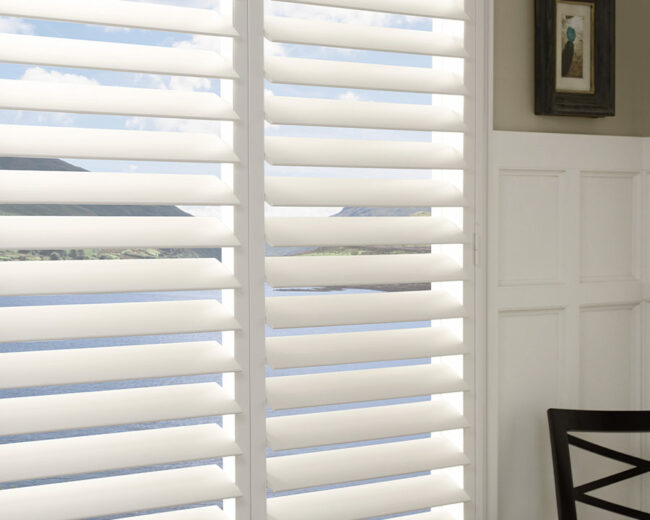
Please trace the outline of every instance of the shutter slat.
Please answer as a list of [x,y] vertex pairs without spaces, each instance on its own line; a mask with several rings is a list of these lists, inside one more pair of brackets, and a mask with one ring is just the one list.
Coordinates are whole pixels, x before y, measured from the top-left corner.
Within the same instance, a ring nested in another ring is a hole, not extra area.
[[197,248],[230,247],[238,246],[239,242],[232,233],[218,218],[206,217],[88,217],[72,216],[68,217],[40,216],[2,216],[0,222],[0,249],[17,250],[98,249],[156,248]]
[[285,456],[271,457],[267,458],[267,471],[269,487],[273,492],[278,492],[357,481],[422,472],[467,464],[470,460],[450,441],[443,438],[396,442],[367,446]]
[[443,33],[420,30],[410,30],[332,22],[301,20],[297,23],[295,19],[283,17],[266,16],[264,23],[266,38],[274,42],[314,45],[366,50],[454,57],[465,57],[466,53],[461,39]]
[[265,99],[265,118],[269,123],[279,125],[299,125],[335,127],[387,129],[420,131],[437,131],[462,132],[465,128],[462,116],[449,108],[439,106],[419,105],[396,103],[360,102],[356,101],[286,97],[267,95]]
[[0,482],[21,481],[67,475],[80,474],[215,458],[238,455],[241,451],[235,442],[216,424],[199,425],[67,438],[0,445]]
[[318,59],[276,57],[267,57],[265,63],[266,79],[273,83],[279,83],[314,86],[376,90],[397,91],[438,94],[465,95],[467,91],[463,84],[463,79],[455,74],[425,68],[370,64],[357,62],[333,61]]
[[192,205],[211,206],[240,204],[231,188],[215,176],[209,175],[192,175],[78,172],[0,170],[0,204],[45,204],[122,205]]
[[464,391],[467,387],[461,376],[448,366],[441,364],[404,366],[383,368],[276,377],[269,377],[266,382],[267,404],[273,410],[322,406],[367,401],[404,398]]
[[0,61],[12,63],[42,65],[60,67],[83,68],[143,73],[235,79],[238,77],[231,65],[218,54],[212,51],[175,47],[160,47],[148,45],[131,44],[64,38],[2,33],[0,37]]
[[266,299],[266,315],[268,325],[277,329],[350,325],[422,321],[462,317],[464,313],[462,304],[443,290],[385,293],[349,294],[338,295],[275,297]]
[[0,354],[0,389],[115,381],[133,379],[156,378],[241,371],[240,367],[230,354],[215,341],[174,343],[112,347],[12,352]]
[[463,169],[465,164],[461,153],[453,147],[438,143],[412,142],[371,141],[355,139],[328,139],[281,137],[265,137],[265,154],[267,162],[273,165],[282,166],[381,168],[418,169]]
[[234,163],[239,161],[232,148],[215,135],[180,132],[141,131],[59,127],[12,125],[0,125],[0,134],[4,137],[0,142],[0,155],[13,157],[76,158],[91,159],[184,162],[225,162]]
[[402,284],[460,280],[464,278],[463,269],[453,260],[444,254],[405,254],[401,255],[321,256],[274,257],[266,259],[266,282],[274,288],[293,287],[348,286],[382,284]]
[[61,21],[135,28],[211,35],[232,36],[238,35],[230,23],[214,9],[198,9],[150,3],[137,3],[118,0],[0,0],[0,14],[9,16],[55,20]]
[[4,92],[0,100],[0,107],[6,109],[113,115],[126,115],[150,117],[161,117],[191,119],[236,120],[237,116],[230,105],[224,102],[215,93],[157,89],[132,88],[18,80],[0,80],[0,91]]
[[270,246],[349,246],[434,244],[461,243],[465,240],[462,231],[451,221],[443,217],[268,217],[266,221],[266,239]]
[[241,492],[218,466],[212,465],[119,476],[4,490],[0,491],[0,508],[7,518],[26,520],[73,520],[177,506],[213,501],[240,496]]
[[335,206],[366,207],[459,207],[465,203],[462,193],[456,187],[444,181],[426,180],[360,179],[268,177],[265,182],[266,202],[273,206],[286,206],[331,207]]
[[239,325],[228,309],[216,301],[210,300],[196,300],[192,301],[165,301],[125,303],[8,307],[0,308],[0,342],[49,341],[67,339],[197,333],[239,329]]
[[132,292],[226,289],[239,287],[239,283],[228,269],[216,259],[204,258],[179,258],[181,259],[85,260],[26,262],[0,262],[0,295],[78,294]]
[[[126,517],[122,520],[233,520],[217,506],[212,506],[210,507],[191,508],[193,509],[166,512],[148,515],[140,515],[133,517]],[[442,520],[449,520],[447,519],[439,519]]]
[[469,500],[468,496],[451,478],[436,475],[395,480],[370,484],[270,498],[268,502],[268,520],[329,520],[333,518],[340,520],[361,520],[374,517],[415,511],[443,505],[459,503]]
[[297,368],[315,366],[362,363],[406,359],[413,359],[463,354],[466,350],[461,340],[449,330],[441,326],[436,327],[326,334],[268,337],[266,341],[267,363],[274,369]]
[[267,440],[270,448],[275,451],[314,447],[414,435],[467,427],[467,422],[457,410],[446,402],[424,402],[364,408],[349,410],[272,417],[267,419]]
[[0,416],[4,418],[0,425],[0,435],[11,435],[102,427],[127,424],[152,422],[239,413],[241,407],[216,383],[201,383],[195,384],[176,385],[120,390],[97,391],[82,393],[59,394],[0,399]]
[[354,9],[416,16],[440,18],[447,18],[463,20],[467,19],[463,5],[463,0],[437,0],[433,2],[430,0],[411,0],[407,3],[402,0],[285,0],[289,2],[322,6]]
[[447,511],[439,511],[434,511],[412,515],[407,515],[400,519],[402,520],[455,520],[456,518],[454,515]]

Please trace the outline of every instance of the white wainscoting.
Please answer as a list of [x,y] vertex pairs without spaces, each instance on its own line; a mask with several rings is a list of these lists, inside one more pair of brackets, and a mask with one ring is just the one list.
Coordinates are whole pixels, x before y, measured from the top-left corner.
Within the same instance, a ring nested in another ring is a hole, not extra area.
[[[650,408],[650,283],[650,241],[648,237],[650,210],[650,139],[510,132],[494,132],[488,185],[488,416],[489,520],[548,520],[557,519],[546,413],[548,407],[607,409]],[[646,508],[650,507],[650,478],[613,487],[597,496]],[[576,483],[605,475],[622,467],[615,463],[606,466],[589,455],[576,453]],[[649,457],[650,447],[647,437],[617,436],[608,440],[608,445]],[[613,520],[619,517],[584,506],[578,516],[586,520]]]

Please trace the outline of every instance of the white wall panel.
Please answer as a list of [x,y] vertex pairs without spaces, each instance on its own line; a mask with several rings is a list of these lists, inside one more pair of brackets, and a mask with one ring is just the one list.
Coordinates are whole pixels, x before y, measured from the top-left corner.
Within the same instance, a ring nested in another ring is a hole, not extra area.
[[[646,237],[650,226],[650,177],[650,139],[505,132],[494,132],[488,191],[488,414],[496,419],[489,426],[488,451],[488,520],[528,518],[550,520],[557,518],[554,489],[545,487],[553,480],[546,420],[547,407],[635,409],[650,407],[650,386],[644,381],[650,371],[650,244]],[[631,506],[650,508],[650,478],[643,480],[615,486],[599,495]],[[620,466],[583,454],[576,454],[576,479],[589,480],[614,472]],[[612,447],[650,457],[650,441],[627,435],[606,441]],[[617,517],[585,507],[580,518],[591,520],[613,520]]]
[[579,404],[580,408],[599,409],[638,409],[640,405],[641,368],[639,362],[637,309],[633,307],[620,307],[604,308],[582,308],[580,319],[580,369],[578,377],[580,383]]
[[637,237],[635,191],[636,175],[624,173],[605,173],[583,172],[581,178],[580,220],[581,229],[580,238],[581,250],[580,255],[582,280],[631,279],[636,276]]
[[[587,409],[640,409],[640,388],[642,376],[638,343],[638,309],[634,307],[615,307],[607,308],[596,307],[583,309],[581,313],[580,364],[579,378],[580,382],[579,407]],[[574,480],[577,485],[627,469],[629,466],[576,449],[572,453],[574,473]],[[593,493],[597,497],[640,508],[641,479],[632,479]],[[623,434],[585,434],[580,437],[624,452],[640,455],[640,436]],[[591,520],[616,520],[620,516],[581,505],[578,512]]]
[[499,372],[498,376],[499,466],[499,478],[498,483],[501,520],[546,520],[554,515],[554,492],[548,430],[545,415],[537,412],[554,405],[562,398],[560,368],[562,364],[563,347],[562,312],[557,311],[504,313],[499,316]]
[[500,257],[500,284],[525,284],[559,282],[561,275],[561,235],[562,223],[561,206],[562,172],[512,171],[501,171],[499,176],[500,190],[499,219],[500,232],[499,251]]

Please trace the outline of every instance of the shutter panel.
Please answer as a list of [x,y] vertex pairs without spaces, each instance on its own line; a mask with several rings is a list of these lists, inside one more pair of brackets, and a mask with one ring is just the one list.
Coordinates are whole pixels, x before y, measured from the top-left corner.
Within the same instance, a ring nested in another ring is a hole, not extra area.
[[[270,287],[266,301],[267,340],[267,442],[268,520],[355,520],[394,517],[423,520],[462,518],[466,503],[471,502],[471,448],[463,445],[471,424],[468,392],[473,386],[464,357],[471,352],[472,299],[470,257],[472,186],[466,172],[472,156],[471,113],[472,80],[466,62],[471,25],[462,1],[381,0],[289,0],[314,6],[297,9],[271,7],[265,18],[265,35],[275,45],[265,58],[266,78],[272,89],[265,95],[265,116],[269,126],[265,140],[267,214],[265,228],[267,245],[266,280]],[[383,20],[384,25],[363,25],[355,20]],[[364,11],[387,13],[376,17]]]
[[[45,123],[17,115],[14,124],[1,124],[0,157],[25,159],[29,170],[0,169],[0,329],[0,517],[25,520],[71,520],[142,514],[153,520],[234,520],[235,499],[248,487],[234,460],[243,454],[238,435],[247,414],[247,399],[234,389],[246,387],[247,369],[235,332],[248,322],[246,304],[234,290],[242,288],[242,264],[235,261],[236,249],[246,245],[234,208],[248,196],[232,178],[239,172],[239,156],[249,146],[233,132],[232,121],[247,127],[248,114],[238,108],[248,88],[235,63],[238,42],[232,9],[179,7],[162,3],[115,0],[0,0],[0,15],[27,18],[35,34],[0,34],[0,61],[12,64],[17,75],[0,80],[0,109],[44,114]],[[25,73],[33,64],[41,75],[66,78],[85,75],[89,80],[68,83],[41,81]],[[84,160],[83,166],[104,172],[68,171],[55,159]],[[47,113],[80,114],[61,121]],[[88,70],[59,72],[49,66]],[[137,161],[132,169],[120,161]]]

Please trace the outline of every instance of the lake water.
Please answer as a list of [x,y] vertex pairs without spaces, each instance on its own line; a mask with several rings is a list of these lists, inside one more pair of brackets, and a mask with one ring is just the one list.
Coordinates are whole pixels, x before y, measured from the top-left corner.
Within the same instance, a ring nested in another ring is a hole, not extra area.
[[[58,305],[88,303],[109,303],[220,298],[219,292],[212,291],[192,292],[177,292],[122,294],[10,297],[0,298],[0,306]],[[195,334],[57,341],[49,342],[11,343],[0,344],[0,352],[72,348],[91,348],[95,347],[162,343],[183,341],[220,340],[220,334],[216,333]],[[0,398],[8,398],[59,393],[82,392],[189,383],[220,381],[220,375],[203,375],[141,380],[21,389],[0,390]],[[115,432],[216,422],[221,423],[220,417],[202,417],[204,418],[165,421],[148,424],[137,424],[113,427],[95,428],[80,430],[0,437],[0,444]],[[12,483],[0,487],[17,487],[115,475],[216,463],[220,464],[221,460],[215,459],[142,468],[119,470],[108,472]],[[281,330],[276,331],[267,327],[267,335],[284,335],[346,332],[427,326],[429,322],[423,323],[410,323]],[[430,362],[424,359],[326,367],[283,370],[272,370],[267,368],[267,376],[347,370]],[[308,409],[276,412],[267,409],[267,417],[308,412],[391,404],[426,400],[428,398],[411,398],[376,402],[329,406]],[[311,290],[293,291],[267,289],[267,296],[289,296],[314,294]],[[297,453],[344,447],[344,445],[322,448],[294,450],[290,452],[268,452],[269,456]],[[350,294],[374,291],[347,289],[332,294]],[[365,443],[355,443],[354,446],[391,441],[387,439]],[[116,519],[126,515],[118,515],[104,518]],[[408,438],[422,438],[422,435]]]

